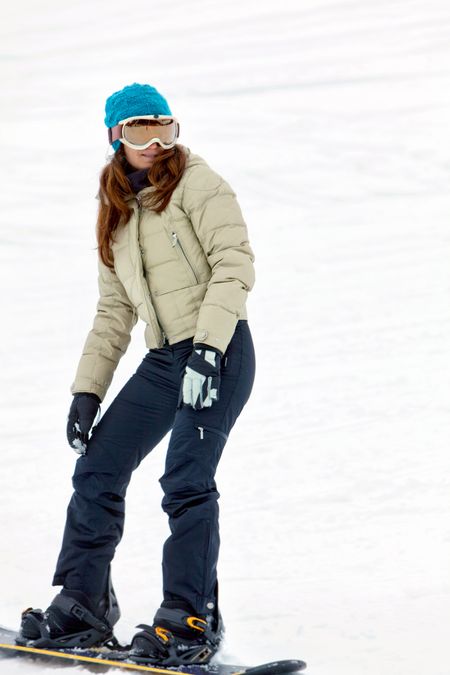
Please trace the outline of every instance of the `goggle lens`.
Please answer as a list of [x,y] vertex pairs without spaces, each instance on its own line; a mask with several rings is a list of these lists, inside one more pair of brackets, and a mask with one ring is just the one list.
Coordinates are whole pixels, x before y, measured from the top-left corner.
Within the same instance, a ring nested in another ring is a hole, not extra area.
[[156,142],[160,141],[163,145],[169,145],[175,143],[177,136],[177,125],[174,119],[156,119],[152,120],[146,119],[134,119],[124,124],[122,128],[122,137],[131,144],[138,146],[142,146],[148,143],[152,140]]

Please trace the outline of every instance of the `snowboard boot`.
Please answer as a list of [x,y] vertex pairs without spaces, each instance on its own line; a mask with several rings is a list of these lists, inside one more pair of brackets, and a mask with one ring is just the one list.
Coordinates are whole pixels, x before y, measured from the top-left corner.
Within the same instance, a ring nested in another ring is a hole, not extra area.
[[166,666],[176,666],[190,664],[207,664],[218,650],[223,636],[224,630],[221,616],[219,610],[213,615],[196,615],[188,604],[181,601],[164,601],[156,613],[152,626],[141,624],[136,627],[143,630],[133,637],[130,653],[130,658],[137,663],[156,663]]
[[21,626],[17,643],[22,644],[28,644],[38,648],[86,648],[102,646],[107,643],[114,645],[118,644],[113,635],[113,627],[120,617],[120,611],[114,591],[111,585],[108,595],[95,604],[81,591],[63,589],[54,599],[45,612],[41,610],[29,608],[22,615]]

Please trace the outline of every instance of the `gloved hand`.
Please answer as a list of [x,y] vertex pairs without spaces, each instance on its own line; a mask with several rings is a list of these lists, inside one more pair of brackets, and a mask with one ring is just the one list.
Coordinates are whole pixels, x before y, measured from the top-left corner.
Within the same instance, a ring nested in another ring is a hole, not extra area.
[[100,399],[96,394],[90,393],[75,393],[69,412],[67,426],[67,437],[69,444],[78,454],[83,455],[86,453],[86,449],[89,438],[89,433],[100,410]]
[[194,350],[188,359],[180,393],[179,406],[181,401],[197,410],[211,406],[214,401],[219,399],[221,352],[205,345],[194,344]]

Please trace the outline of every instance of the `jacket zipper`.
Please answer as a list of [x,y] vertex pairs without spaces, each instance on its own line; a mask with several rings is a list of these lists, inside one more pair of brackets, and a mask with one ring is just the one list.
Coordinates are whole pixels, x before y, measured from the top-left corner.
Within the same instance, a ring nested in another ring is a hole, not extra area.
[[228,435],[223,432],[220,430],[211,427],[203,426],[196,426],[200,433],[200,440],[204,440],[204,432],[206,431],[217,434],[226,440],[228,439]]
[[176,247],[178,243],[178,248],[191,271],[192,275],[197,285],[199,282],[197,275],[194,269],[185,252],[176,232],[172,232],[172,247]]
[[[141,285],[144,296],[146,298],[150,296],[150,291],[147,282],[145,282],[145,272],[143,256],[144,251],[140,241],[140,231],[141,209],[141,198],[136,195],[136,200],[138,205],[138,209],[137,232],[138,244],[140,255],[142,277],[141,278]],[[167,338],[158,321],[151,299],[150,302],[146,302],[154,335],[158,344],[158,348],[162,348]]]

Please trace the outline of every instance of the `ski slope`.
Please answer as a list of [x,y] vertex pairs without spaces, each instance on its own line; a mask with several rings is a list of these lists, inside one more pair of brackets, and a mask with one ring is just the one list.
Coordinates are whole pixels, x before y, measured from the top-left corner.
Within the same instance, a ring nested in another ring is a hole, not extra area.
[[[181,142],[206,159],[236,189],[256,255],[257,282],[247,305],[257,356],[257,374],[252,397],[230,436],[217,476],[221,497],[221,605],[228,632],[222,659],[250,664],[289,657],[306,659],[311,675],[449,674],[447,648],[450,619],[449,441],[450,243],[450,5],[444,0],[242,0],[157,3],[80,0],[75,3],[25,0],[8,6],[0,30],[0,64],[2,81],[0,255],[2,325],[0,407],[1,458],[0,623],[14,627],[24,606],[47,607],[56,591],[50,583],[61,540],[75,456],[65,442],[65,421],[71,398],[69,388],[96,306],[95,198],[98,176],[108,150],[102,107],[108,94],[136,80],[159,88],[181,122]],[[167,437],[135,473],[128,494],[126,531],[113,564],[114,582],[122,608],[117,637],[129,641],[137,623],[150,622],[161,599],[161,550],[167,531],[158,479],[162,472]],[[142,324],[137,325],[130,348],[117,369],[105,406],[145,356]],[[57,674],[68,669],[0,659],[0,675]]]

